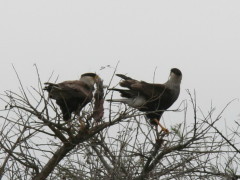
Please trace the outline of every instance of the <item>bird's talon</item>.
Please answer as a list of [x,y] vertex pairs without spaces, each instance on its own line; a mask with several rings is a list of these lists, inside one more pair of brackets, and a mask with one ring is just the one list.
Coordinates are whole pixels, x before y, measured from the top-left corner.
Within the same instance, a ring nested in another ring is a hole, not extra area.
[[169,130],[165,128],[162,128],[162,132],[163,131],[167,134],[169,134]]

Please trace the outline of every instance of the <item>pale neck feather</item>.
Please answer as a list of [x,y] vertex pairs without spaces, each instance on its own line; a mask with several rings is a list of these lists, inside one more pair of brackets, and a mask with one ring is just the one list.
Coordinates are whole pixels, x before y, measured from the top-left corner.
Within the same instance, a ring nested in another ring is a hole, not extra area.
[[90,86],[94,86],[95,82],[94,78],[93,78],[89,76],[83,76],[85,77],[81,77],[80,80],[81,81],[89,85]]
[[171,73],[169,78],[167,82],[166,81],[165,85],[170,88],[175,88],[180,87],[182,77],[181,76],[177,76],[173,73]]

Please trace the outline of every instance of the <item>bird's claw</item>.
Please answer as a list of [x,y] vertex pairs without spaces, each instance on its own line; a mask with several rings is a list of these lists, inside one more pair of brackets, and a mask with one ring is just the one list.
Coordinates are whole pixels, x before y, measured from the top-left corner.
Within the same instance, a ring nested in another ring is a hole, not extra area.
[[169,134],[169,130],[165,128],[162,128],[162,131],[167,134]]

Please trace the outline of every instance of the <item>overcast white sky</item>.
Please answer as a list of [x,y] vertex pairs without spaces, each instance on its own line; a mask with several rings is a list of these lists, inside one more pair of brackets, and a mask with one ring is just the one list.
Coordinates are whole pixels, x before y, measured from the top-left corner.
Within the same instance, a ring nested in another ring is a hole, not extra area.
[[[119,60],[118,73],[125,73],[137,79],[148,81],[152,81],[155,68],[156,72],[155,81],[161,83],[167,80],[169,71],[173,66],[181,69],[183,76],[181,95],[174,107],[187,97],[185,89],[196,90],[200,107],[207,111],[211,101],[220,109],[232,99],[240,97],[240,84],[239,80],[240,74],[239,68],[240,64],[240,0],[229,1],[217,0],[181,0],[150,1],[136,0],[123,0],[119,1],[113,0],[73,0],[69,1],[61,0],[0,0],[0,51],[1,73],[0,80],[1,84],[0,92],[9,89],[15,90],[18,88],[17,79],[12,68],[11,63],[15,66],[25,86],[33,85],[37,79],[33,64],[36,63],[39,69],[42,81],[46,81],[53,70],[56,78],[59,74],[59,81],[77,79],[83,72],[98,72],[108,83],[113,72],[112,67],[100,70],[102,66],[110,65],[114,68]],[[224,115],[229,121],[237,120],[240,113],[239,102],[235,101]]]

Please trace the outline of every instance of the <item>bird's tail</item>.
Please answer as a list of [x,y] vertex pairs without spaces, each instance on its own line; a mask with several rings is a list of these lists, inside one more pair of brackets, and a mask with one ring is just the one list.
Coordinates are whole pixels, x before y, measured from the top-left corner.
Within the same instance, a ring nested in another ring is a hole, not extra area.
[[112,102],[118,102],[126,104],[128,104],[129,100],[130,99],[108,99],[105,101]]
[[137,96],[137,92],[132,90],[124,89],[112,88],[107,90],[117,91],[120,92],[121,96],[125,98],[133,98]]
[[119,84],[121,87],[125,87],[131,89],[132,89],[131,86],[136,83],[138,82],[138,81],[122,74],[117,74],[115,75],[123,79]]
[[133,79],[125,75],[121,74],[117,74],[115,75],[125,80],[133,80]]
[[115,91],[121,92],[119,93],[130,91],[125,89],[112,88],[108,88],[108,90]]
[[43,84],[45,84],[45,87],[42,89],[47,91],[50,92],[54,86],[56,89],[58,87],[57,84],[47,82]]

